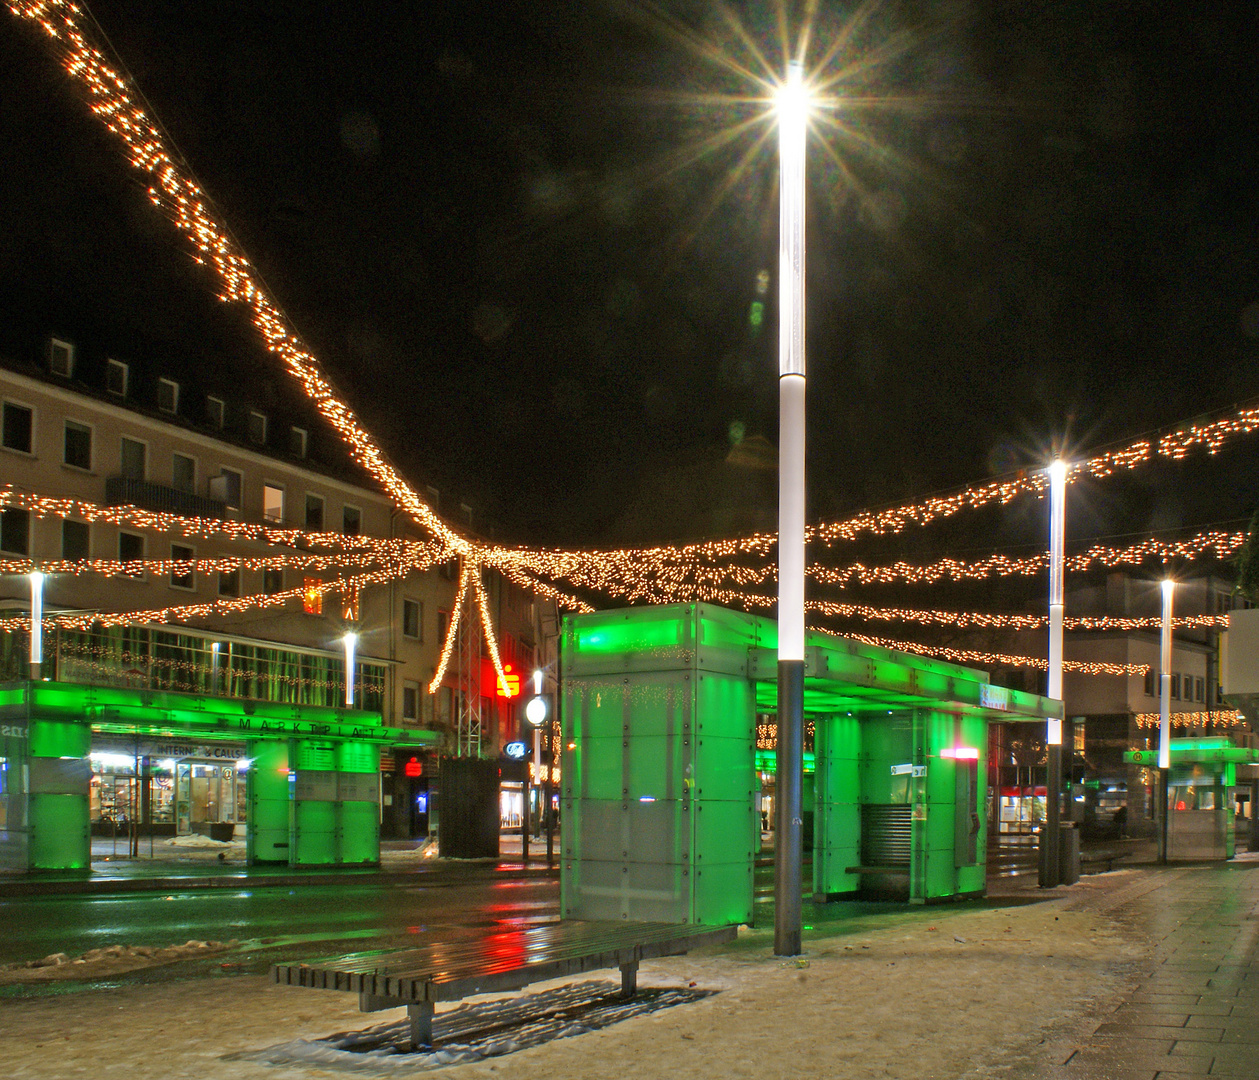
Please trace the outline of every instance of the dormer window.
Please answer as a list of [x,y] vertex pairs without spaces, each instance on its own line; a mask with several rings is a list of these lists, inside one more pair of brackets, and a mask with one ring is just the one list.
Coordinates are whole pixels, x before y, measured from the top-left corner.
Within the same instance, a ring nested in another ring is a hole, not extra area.
[[259,445],[265,445],[267,438],[267,415],[251,410],[249,414],[248,429],[249,440]]
[[177,412],[178,408],[180,387],[178,383],[169,379],[161,378],[158,385],[158,407],[163,412],[173,414]]
[[49,365],[51,373],[66,378],[72,378],[74,370],[74,345],[52,337],[49,342]]
[[222,399],[212,396],[207,396],[207,418],[212,427],[222,430],[225,426],[225,403]]
[[129,365],[113,359],[108,361],[106,375],[106,388],[109,393],[122,397],[128,396]]

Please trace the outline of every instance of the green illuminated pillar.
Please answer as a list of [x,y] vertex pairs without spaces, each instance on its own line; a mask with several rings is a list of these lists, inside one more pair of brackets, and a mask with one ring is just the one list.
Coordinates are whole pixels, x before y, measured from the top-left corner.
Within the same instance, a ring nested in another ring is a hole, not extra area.
[[29,723],[29,785],[27,799],[27,864],[29,869],[48,870],[85,869],[90,868],[90,814],[89,807],[91,730],[87,723],[33,719]]
[[847,872],[860,864],[861,834],[859,759],[861,752],[861,722],[853,716],[818,716],[815,721],[816,789],[813,871],[815,899],[828,900],[859,891],[861,887],[860,875]]
[[287,863],[289,859],[290,813],[289,748],[287,742],[279,740],[257,741],[248,743],[248,753],[251,763],[247,784],[248,810],[246,833],[247,864]]
[[336,831],[336,858],[339,863],[370,865],[379,864],[380,842],[379,794],[380,790],[380,749],[374,743],[348,741],[336,746],[335,761],[337,774]]
[[289,862],[291,866],[334,864],[337,860],[337,803],[338,789],[334,746],[329,743],[292,739],[289,744],[289,761],[294,773],[290,821]]

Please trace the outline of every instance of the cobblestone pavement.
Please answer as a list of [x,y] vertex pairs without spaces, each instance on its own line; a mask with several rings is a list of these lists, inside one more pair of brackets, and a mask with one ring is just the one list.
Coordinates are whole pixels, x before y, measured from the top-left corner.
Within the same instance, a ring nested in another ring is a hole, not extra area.
[[1133,934],[1151,943],[1147,957],[1132,967],[1128,989],[1120,998],[1103,1004],[1084,1018],[1053,1032],[1023,1060],[1010,1062],[996,1074],[1016,1080],[1165,1080],[1196,1076],[1257,1080],[1259,1076],[1259,858],[1243,856],[1233,863],[1182,867],[1151,867],[1134,872],[1118,885],[1087,877],[1067,892],[1065,908],[1103,913],[1128,925]]

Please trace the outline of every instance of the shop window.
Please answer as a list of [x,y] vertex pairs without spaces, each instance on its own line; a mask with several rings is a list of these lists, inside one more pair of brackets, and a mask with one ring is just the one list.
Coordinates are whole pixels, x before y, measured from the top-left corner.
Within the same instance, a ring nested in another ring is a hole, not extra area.
[[240,570],[238,566],[230,571],[220,571],[218,577],[218,592],[220,596],[229,597],[238,597],[240,593]]
[[423,606],[421,601],[409,599],[403,599],[403,632],[404,636],[422,641],[422,620]]
[[189,494],[196,494],[196,464],[195,459],[187,455],[177,452],[172,455],[172,485],[175,490]]
[[319,532],[324,530],[324,499],[317,495],[307,493],[305,499],[305,527],[307,531]]
[[63,461],[67,466],[90,471],[92,454],[92,428],[87,425],[73,421],[65,421]]
[[10,554],[28,555],[30,551],[30,513],[23,509],[10,507],[0,510],[0,551]]
[[90,539],[90,527],[87,523],[65,519],[62,523],[62,557],[66,559],[85,559],[89,557]]
[[27,454],[33,452],[33,409],[13,402],[4,401],[2,412],[2,434],[0,440],[5,448]]
[[[170,586],[181,589],[190,590],[195,589],[195,574],[192,565],[177,566],[173,565],[170,572]],[[195,551],[192,547],[178,544],[171,544],[171,558],[173,563],[191,564],[195,557]]]
[[[145,538],[141,535],[120,531],[118,538],[118,560],[123,563],[137,563],[144,559],[145,551]],[[143,566],[131,569],[119,571],[125,576],[136,578],[142,578],[144,574]]]
[[146,466],[147,448],[146,444],[140,441],[126,437],[122,437],[120,447],[120,475],[126,478],[139,481],[146,480]]

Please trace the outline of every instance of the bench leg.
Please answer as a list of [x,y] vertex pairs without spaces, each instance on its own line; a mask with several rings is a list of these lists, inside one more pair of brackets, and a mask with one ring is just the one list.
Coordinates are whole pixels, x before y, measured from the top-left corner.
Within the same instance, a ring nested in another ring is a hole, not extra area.
[[410,1044],[409,1049],[413,1051],[422,1048],[431,1048],[433,1040],[432,1035],[432,1024],[434,1012],[434,1004],[430,1002],[407,1004],[407,1009],[410,1026]]
[[621,997],[633,997],[636,993],[637,987],[636,983],[638,967],[638,961],[632,962],[620,965],[621,979]]

